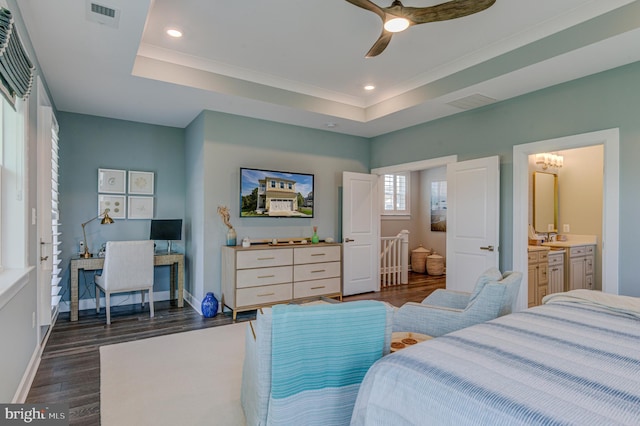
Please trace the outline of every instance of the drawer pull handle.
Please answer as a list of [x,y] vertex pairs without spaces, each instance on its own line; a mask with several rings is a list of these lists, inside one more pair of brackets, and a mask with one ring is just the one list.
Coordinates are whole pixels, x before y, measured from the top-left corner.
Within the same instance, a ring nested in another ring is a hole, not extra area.
[[257,258],[257,260],[272,260],[276,258],[274,257],[264,257],[260,258]]
[[315,287],[311,287],[311,291],[312,290],[322,289],[326,287],[324,286],[317,286]]
[[271,278],[275,277],[275,275],[265,275],[263,276],[259,276],[257,277],[258,279]]
[[322,269],[324,270],[314,270],[310,272],[312,273],[321,273],[326,271],[326,269]]
[[263,297],[272,296],[276,294],[272,292],[273,293],[262,294],[258,294],[257,296],[259,297]]
[[323,256],[327,254],[325,253],[313,253],[315,254],[311,254],[311,256]]

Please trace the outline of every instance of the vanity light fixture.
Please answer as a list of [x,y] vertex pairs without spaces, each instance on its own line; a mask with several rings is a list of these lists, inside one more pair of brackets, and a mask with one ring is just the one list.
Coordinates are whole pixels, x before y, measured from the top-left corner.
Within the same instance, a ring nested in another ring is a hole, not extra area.
[[549,153],[541,153],[536,155],[536,164],[541,165],[543,170],[545,170],[550,167],[555,168],[559,168],[563,167],[564,160],[562,155],[555,154]]

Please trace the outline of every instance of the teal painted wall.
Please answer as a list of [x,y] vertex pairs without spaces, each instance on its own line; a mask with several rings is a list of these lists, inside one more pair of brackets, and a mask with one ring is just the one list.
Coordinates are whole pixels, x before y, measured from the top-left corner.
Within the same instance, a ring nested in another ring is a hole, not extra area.
[[[340,239],[340,192],[343,171],[369,172],[369,140],[364,138],[282,124],[209,111],[204,111],[187,129],[188,138],[189,160],[193,160],[201,151],[203,156],[202,171],[203,181],[192,180],[187,192],[194,195],[186,209],[202,210],[201,225],[192,224],[193,229],[202,230],[204,238],[197,248],[203,257],[195,259],[200,263],[189,273],[204,277],[203,289],[193,288],[195,298],[200,300],[207,291],[213,291],[219,298],[221,293],[220,272],[221,246],[225,245],[227,229],[217,213],[217,206],[222,205],[229,206],[231,213],[231,221],[240,239],[246,236],[253,239],[295,237],[307,237],[312,235],[312,226],[318,226],[320,238]],[[239,218],[239,167],[247,167],[315,174],[315,217],[307,219]],[[200,126],[204,126],[203,141],[198,140]],[[190,173],[198,174],[199,163]]]
[[640,255],[640,227],[637,222],[640,215],[639,183],[640,179],[640,115],[640,62],[626,66],[545,89],[507,101],[377,137],[371,140],[371,168],[380,167],[457,154],[459,161],[497,155],[501,157],[501,267],[508,270],[512,264],[512,186],[513,177],[512,150],[515,145],[616,127],[620,128],[620,269],[620,294],[640,296],[640,284],[635,266]]
[[[63,238],[62,256],[64,291],[63,300],[69,300],[69,260],[78,250],[78,245],[82,238],[81,224],[98,214],[97,168],[145,171],[154,172],[154,218],[185,218],[185,168],[184,129],[145,124],[72,113],[59,112],[57,116],[60,129],[60,177],[59,181],[60,209]],[[90,252],[97,253],[102,243],[108,240],[149,239],[150,220],[122,219],[111,225],[100,225],[99,220],[94,221],[86,226],[87,240]],[[79,291],[82,299],[94,298],[93,272],[87,271],[81,277]],[[156,282],[155,291],[169,290],[169,276],[168,267],[156,268]],[[166,248],[165,242],[158,242],[158,249]],[[178,241],[174,247],[179,249],[185,245]]]
[[[309,236],[313,225],[318,225],[321,237],[340,238],[340,192],[342,171],[366,172],[373,168],[456,154],[460,160],[499,155],[501,160],[501,267],[507,270],[512,264],[512,150],[514,145],[615,127],[621,130],[620,188],[621,206],[620,289],[623,294],[640,295],[640,286],[635,286],[633,262],[640,254],[635,247],[640,228],[634,222],[640,214],[640,203],[635,195],[639,174],[634,167],[640,160],[640,124],[636,118],[640,100],[636,83],[640,75],[640,63],[627,66],[553,87],[514,99],[370,139],[351,136],[208,111],[203,111],[185,130],[67,113],[59,113],[61,128],[61,188],[66,257],[75,250],[81,235],[80,223],[96,214],[97,167],[149,170],[156,171],[156,215],[183,217],[185,221],[185,244],[188,255],[186,289],[196,306],[208,290],[220,297],[220,248],[225,242],[226,229],[216,212],[219,205],[228,205],[239,238],[273,238]],[[251,167],[316,174],[317,217],[311,219],[251,219],[238,217],[239,167]],[[88,237],[94,250],[106,239],[147,238],[148,221],[126,221],[106,228],[92,223]]]

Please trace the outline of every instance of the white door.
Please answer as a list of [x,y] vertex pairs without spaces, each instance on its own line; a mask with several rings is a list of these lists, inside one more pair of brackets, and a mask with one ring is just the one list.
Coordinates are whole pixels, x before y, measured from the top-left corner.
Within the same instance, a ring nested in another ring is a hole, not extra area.
[[379,237],[380,233],[379,220],[378,192],[377,188],[378,176],[374,175],[347,172],[343,172],[343,212],[342,216],[343,230],[343,295],[349,295],[375,291],[379,291]]
[[447,169],[447,251],[446,288],[461,291],[472,291],[479,275],[491,266],[499,266],[499,158],[499,156],[485,158],[448,164]]

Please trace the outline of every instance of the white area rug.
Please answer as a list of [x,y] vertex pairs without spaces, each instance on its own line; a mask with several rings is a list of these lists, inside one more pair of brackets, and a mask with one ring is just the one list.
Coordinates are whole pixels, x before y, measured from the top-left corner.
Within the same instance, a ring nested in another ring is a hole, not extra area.
[[146,425],[244,425],[245,421],[240,402],[240,389],[247,322],[100,347],[101,379],[101,426]]

